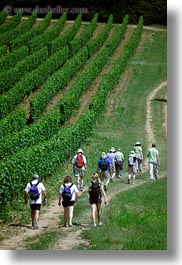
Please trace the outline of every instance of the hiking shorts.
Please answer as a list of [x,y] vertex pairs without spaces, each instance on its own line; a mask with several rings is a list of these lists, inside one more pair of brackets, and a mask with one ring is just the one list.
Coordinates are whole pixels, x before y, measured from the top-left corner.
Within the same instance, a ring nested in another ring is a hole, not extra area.
[[67,201],[62,201],[62,203],[63,207],[67,207],[72,206],[75,204],[75,201],[65,202]]
[[101,171],[99,174],[99,176],[102,182],[106,181],[106,180],[110,179],[110,175],[108,171]]
[[100,204],[102,203],[102,202],[101,198],[94,198],[90,197],[89,202],[90,200],[90,204],[97,204],[95,205]]
[[78,177],[79,176],[83,177],[84,176],[84,172],[83,168],[78,168],[80,167],[75,166],[74,171],[75,176]]
[[39,210],[39,212],[41,208],[41,204],[30,204],[30,207],[32,211]]
[[130,167],[129,165],[128,167],[128,173],[130,174],[134,173],[132,174],[136,174],[136,167],[134,166]]

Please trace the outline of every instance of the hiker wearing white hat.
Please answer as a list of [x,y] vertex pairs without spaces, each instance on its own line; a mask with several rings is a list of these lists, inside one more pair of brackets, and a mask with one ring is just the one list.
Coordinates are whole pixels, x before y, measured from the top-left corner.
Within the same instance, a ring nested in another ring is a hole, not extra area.
[[116,170],[115,163],[116,157],[115,148],[113,147],[112,146],[107,154],[107,158],[108,156],[111,166],[111,179],[112,181],[115,176]]
[[143,157],[143,153],[142,149],[141,144],[138,140],[135,144],[134,149],[134,151],[136,155],[136,171],[138,172],[142,172],[142,165]]
[[116,176],[117,178],[121,178],[123,169],[124,156],[123,153],[122,153],[120,148],[118,148],[116,152],[115,164],[116,170]]
[[83,191],[84,181],[84,174],[86,170],[87,172],[87,161],[86,157],[83,153],[83,151],[80,147],[77,151],[77,154],[73,157],[72,162],[73,168],[73,172],[75,176],[76,178],[77,176],[77,186],[80,191]]
[[132,179],[132,184],[135,184],[135,180],[136,168],[136,156],[134,150],[132,150],[129,155],[128,158],[128,184],[130,184],[130,180]]
[[154,179],[158,179],[158,168],[160,164],[159,159],[159,152],[157,148],[156,149],[156,144],[154,143],[153,142],[152,146],[153,147],[148,150],[147,158],[148,156],[149,160],[149,169],[150,179],[152,180]]
[[107,156],[105,152],[103,152],[102,151],[101,156],[98,160],[97,165],[97,172],[99,172],[99,176],[104,186],[104,190],[107,191],[107,187],[111,179],[111,164],[108,157]]
[[[34,229],[38,229],[38,223],[39,215],[41,208],[42,201],[44,205],[46,201],[46,193],[45,188],[42,182],[39,181],[39,177],[37,173],[35,173],[32,178],[32,181],[27,184],[25,189],[24,192],[24,198],[25,206],[28,202],[28,198],[29,196],[31,213],[32,224],[32,228]],[[42,198],[42,194],[43,196],[43,201]]]

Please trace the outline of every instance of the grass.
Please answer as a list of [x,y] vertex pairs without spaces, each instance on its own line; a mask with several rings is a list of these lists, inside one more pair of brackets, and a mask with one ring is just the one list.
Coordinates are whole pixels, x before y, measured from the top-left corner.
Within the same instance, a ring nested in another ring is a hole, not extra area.
[[54,245],[59,238],[64,237],[65,233],[61,230],[55,230],[51,231],[48,231],[43,233],[42,235],[30,238],[25,242],[26,249],[29,250],[47,250]]
[[[147,136],[144,131],[146,116],[146,97],[158,84],[166,79],[167,72],[166,67],[166,32],[154,32],[144,30],[144,37],[135,56],[131,59],[130,63],[119,84],[109,95],[106,104],[106,108],[98,118],[98,121],[91,137],[86,140],[81,147],[86,155],[88,162],[88,172],[85,177],[85,182],[87,186],[90,181],[91,175],[96,169],[97,160],[103,150],[107,152],[111,146],[117,147],[121,147],[126,159],[135,142],[139,140],[142,144],[145,158],[147,153]],[[167,204],[166,177],[156,182],[150,182],[146,181],[146,184],[118,194],[102,211],[104,225],[102,227],[92,228],[83,232],[81,235],[92,243],[90,249],[95,250],[119,250],[123,249],[128,250],[141,250],[167,249]],[[153,100],[152,105],[153,117],[155,117],[153,124],[157,145],[159,146],[161,161],[161,173],[166,176],[166,138],[164,133],[164,129],[160,124],[164,122],[163,115],[163,107],[165,103],[163,100]],[[72,172],[69,160],[49,179],[45,179],[45,186],[47,187],[48,197],[52,200],[58,196],[59,188],[64,176]],[[31,242],[27,242],[27,249],[48,249],[54,246],[59,237],[63,236],[61,231],[50,231],[42,234],[37,241],[34,237]],[[88,195],[84,193],[80,196],[78,205],[75,208],[73,222],[78,225],[75,229],[79,228],[79,224],[86,222],[88,223],[88,218],[85,213],[89,210]],[[22,206],[26,208],[22,217],[21,222],[30,219],[30,211],[28,207]],[[124,178],[120,185],[126,185],[125,180],[127,177],[127,166],[125,162],[124,169]],[[115,182],[110,184],[109,191],[111,193],[117,189],[117,183]],[[157,98],[164,98],[166,94],[165,88],[157,94]],[[141,180],[148,180],[148,172],[140,176]],[[78,249],[85,249],[81,245]],[[122,85],[122,89],[118,86]]]
[[[126,157],[137,139],[142,142],[145,157],[147,153],[147,136],[144,131],[146,116],[146,97],[158,84],[166,79],[166,33],[156,33],[152,33],[152,37],[143,43],[139,53],[137,53],[128,70],[130,72],[129,76],[130,82],[125,84],[128,88],[118,92],[116,88],[112,94],[112,100],[120,103],[115,105],[112,113],[107,117],[111,101],[108,97],[106,108],[106,112],[101,115],[97,128],[95,130],[93,140],[90,145],[83,145],[82,148],[89,154],[94,154],[94,160],[96,155],[99,156],[99,151],[103,150],[107,150],[112,146],[121,147]],[[83,236],[91,241],[91,249],[94,250],[119,250],[123,249],[128,250],[141,250],[167,249],[167,182],[166,178],[154,183],[149,183],[128,191],[123,192],[115,198],[109,203],[109,207],[103,211],[103,217],[105,221],[105,225],[96,230],[84,231]],[[166,138],[163,127],[160,125],[164,122],[163,113],[164,100],[152,101],[153,120],[153,124],[157,145],[159,146],[161,162],[161,174],[166,175]],[[166,90],[164,89],[155,96],[164,98],[166,94]],[[146,64],[132,64],[134,60],[136,62],[144,61]],[[143,174],[142,178],[148,180],[148,172]],[[126,173],[126,163],[124,170]]]
[[91,240],[91,250],[162,250],[166,249],[167,239],[167,210],[166,200],[167,202],[166,193],[166,178],[165,178],[154,182],[156,183],[149,182],[139,187],[125,191],[126,192],[121,193],[112,199],[108,206],[103,209],[103,214],[105,218],[105,224],[101,227],[94,228],[91,230],[87,230],[83,232],[85,238]]

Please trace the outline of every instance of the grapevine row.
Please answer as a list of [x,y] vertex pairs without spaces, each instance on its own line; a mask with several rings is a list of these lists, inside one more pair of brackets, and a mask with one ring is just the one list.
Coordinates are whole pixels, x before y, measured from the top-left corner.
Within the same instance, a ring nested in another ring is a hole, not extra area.
[[[10,201],[15,195],[17,191],[23,189],[25,184],[28,180],[29,176],[32,172],[37,171],[41,173],[39,174],[47,176],[53,172],[69,155],[73,153],[78,146],[91,134],[93,126],[96,122],[96,118],[98,115],[97,111],[101,112],[100,109],[93,109],[88,110],[84,115],[82,115],[77,123],[63,130],[59,131],[57,135],[56,135],[48,141],[42,143],[38,145],[20,152],[12,156],[12,158],[2,162],[0,170],[1,180],[0,200],[3,205],[5,202]],[[121,61],[120,66],[122,65],[126,67],[128,61],[130,57],[133,53],[137,46],[140,38],[142,27],[142,19],[140,19],[137,29],[134,32],[132,36],[122,54],[120,58]],[[114,81],[108,78],[108,82],[111,82],[110,88],[112,88],[116,83],[115,78]],[[116,65],[118,61],[114,64],[115,70],[121,71]],[[118,72],[118,79],[121,72]],[[64,149],[60,148],[64,146]]]
[[[6,156],[14,153],[21,149],[34,144],[53,135],[56,127],[58,131],[61,118],[59,113],[58,117],[58,109],[49,115],[47,115],[47,119],[45,118],[36,124],[31,126],[31,127],[19,132],[13,134],[3,139],[3,141],[0,145],[0,157],[2,158]],[[74,74],[88,59],[88,51],[86,47],[85,47],[79,52],[71,59],[67,61],[63,68],[51,76],[47,83],[47,91],[49,91],[49,96],[54,87],[55,89],[61,85],[64,87],[69,81]],[[105,63],[107,58],[104,53],[99,54],[93,61],[90,68],[96,65],[100,65],[100,67]],[[37,109],[42,108],[42,103],[37,101]],[[97,71],[92,70],[92,75],[97,76]],[[88,67],[86,74],[90,76],[90,71]],[[109,19],[109,24],[111,29],[111,23],[112,19]],[[47,128],[48,124],[52,127],[52,130]],[[109,32],[106,26],[107,31]],[[82,78],[85,79],[85,77]],[[59,121],[58,119],[59,116]],[[48,122],[49,119],[49,124]]]

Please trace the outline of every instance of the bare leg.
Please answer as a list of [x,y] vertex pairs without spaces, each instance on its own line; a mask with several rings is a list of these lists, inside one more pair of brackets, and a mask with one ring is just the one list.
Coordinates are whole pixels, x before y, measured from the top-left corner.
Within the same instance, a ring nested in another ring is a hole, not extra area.
[[95,204],[91,204],[91,215],[92,221],[94,226],[96,226],[96,220],[95,216],[96,212],[96,205]]
[[97,204],[97,210],[98,220],[98,224],[101,224],[101,204]]
[[73,216],[74,206],[69,206],[69,226],[73,226],[72,225]]
[[68,207],[64,207],[64,226],[66,226],[67,220],[68,211]]

